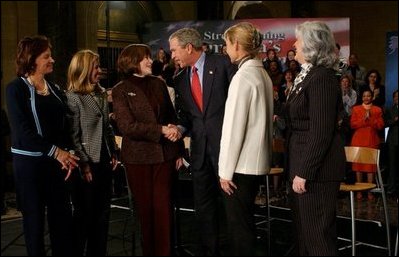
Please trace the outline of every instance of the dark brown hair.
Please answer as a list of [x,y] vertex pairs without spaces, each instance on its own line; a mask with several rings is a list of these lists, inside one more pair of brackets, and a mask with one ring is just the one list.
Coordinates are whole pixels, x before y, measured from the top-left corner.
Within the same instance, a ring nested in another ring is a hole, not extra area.
[[38,56],[39,56],[49,48],[51,49],[51,44],[48,38],[44,36],[40,35],[29,37],[25,37],[19,41],[17,50],[16,65],[16,72],[17,76],[23,76],[28,75],[32,73],[36,70],[36,64],[35,62]]
[[141,74],[140,63],[145,57],[151,57],[151,51],[149,46],[144,44],[130,44],[123,49],[118,58],[117,65],[118,63],[118,72],[121,78],[125,79],[131,76],[135,73]]

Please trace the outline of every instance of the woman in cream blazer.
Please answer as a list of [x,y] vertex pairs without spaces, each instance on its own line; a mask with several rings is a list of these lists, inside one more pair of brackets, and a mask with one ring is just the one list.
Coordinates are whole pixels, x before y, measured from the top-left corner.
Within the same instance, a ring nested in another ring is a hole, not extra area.
[[271,80],[263,66],[261,61],[255,58],[261,46],[262,38],[258,30],[250,23],[244,22],[233,26],[226,30],[224,37],[226,41],[227,52],[232,62],[238,64],[238,70],[231,82],[226,103],[223,123],[219,161],[219,174],[221,187],[224,192],[226,210],[232,254],[234,256],[246,256],[253,255],[256,241],[255,224],[253,219],[254,201],[258,189],[259,175],[265,175],[270,169],[272,148],[273,114],[273,89]]

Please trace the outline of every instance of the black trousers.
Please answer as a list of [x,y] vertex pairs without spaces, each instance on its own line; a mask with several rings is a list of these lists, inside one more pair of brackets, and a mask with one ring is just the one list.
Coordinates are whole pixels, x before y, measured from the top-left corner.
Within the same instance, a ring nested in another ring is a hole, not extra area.
[[74,209],[73,214],[73,221],[75,244],[75,255],[82,256],[85,252],[87,256],[106,256],[109,223],[111,194],[112,190],[112,168],[109,161],[101,161],[100,163],[90,164],[92,172],[93,180],[89,183],[83,180],[76,171],[74,178],[72,194],[72,200]]
[[297,255],[304,256],[338,256],[336,224],[337,220],[336,216],[337,200],[339,190],[340,182],[322,182],[306,181],[306,188],[307,192],[303,194],[297,194],[292,189],[292,182],[289,186],[289,199],[291,204],[294,229],[294,233],[297,250]]
[[220,218],[220,210],[224,211],[220,201],[221,194],[218,175],[217,174],[217,170],[212,163],[211,159],[209,157],[205,157],[204,165],[198,170],[192,170],[193,189],[195,212],[196,223],[199,234],[200,243],[199,256],[216,256],[220,255],[219,248]]
[[61,170],[61,165],[55,160],[48,157],[33,157],[16,154],[13,155],[13,163],[16,185],[18,206],[23,215],[23,220],[24,234],[28,256],[45,256],[44,233],[46,211],[47,209],[47,219],[51,244],[52,256],[72,256],[72,213],[68,183],[63,180],[67,172]]
[[237,187],[237,188],[232,195],[230,195],[223,193],[225,201],[228,230],[230,256],[255,256],[256,232],[256,228],[254,216],[254,210],[255,206],[254,202],[258,191],[261,178],[265,179],[265,176],[247,175],[235,173],[233,177],[233,181]]

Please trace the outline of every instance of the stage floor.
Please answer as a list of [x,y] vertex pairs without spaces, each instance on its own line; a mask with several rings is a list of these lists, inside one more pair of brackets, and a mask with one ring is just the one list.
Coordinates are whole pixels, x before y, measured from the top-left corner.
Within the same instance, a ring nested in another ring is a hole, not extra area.
[[[266,207],[257,204],[257,212],[256,219],[258,223],[258,241],[256,249],[256,256],[292,256],[292,233],[290,213],[284,193],[277,196],[271,196],[270,247],[268,247],[267,225],[265,221]],[[126,197],[114,199],[111,215],[108,246],[108,256],[141,256],[141,251],[139,241],[139,230],[135,228],[135,233],[132,233],[134,227],[132,211],[123,208],[129,205]],[[382,203],[377,194],[375,201],[364,200],[356,201],[357,239],[370,244],[385,244],[385,231],[383,222]],[[13,195],[7,194],[6,198],[9,207],[6,215],[2,215],[1,228],[1,256],[26,256],[26,253],[22,231],[22,221],[20,213],[16,210],[12,200]],[[185,198],[179,201],[181,209],[178,213],[177,231],[180,236],[181,242],[177,244],[175,255],[194,255],[198,247],[198,229],[192,209],[192,200],[189,194],[185,194]],[[338,236],[344,238],[350,238],[350,220],[349,195],[341,194],[338,205]],[[397,200],[393,198],[388,199],[391,228],[392,252],[394,249],[398,223],[398,207]],[[360,244],[357,248],[357,255],[366,256],[387,256],[387,251]],[[223,228],[220,237],[222,255],[228,255],[228,249],[225,230]],[[351,256],[351,248],[340,250],[340,256]],[[190,186],[183,183],[180,187],[180,192],[190,192]],[[339,239],[339,246],[343,247],[351,243]],[[263,199],[258,199],[258,203],[264,203]],[[45,239],[48,245],[48,234]],[[52,251],[48,250],[48,256]],[[134,239],[131,234],[135,235]]]

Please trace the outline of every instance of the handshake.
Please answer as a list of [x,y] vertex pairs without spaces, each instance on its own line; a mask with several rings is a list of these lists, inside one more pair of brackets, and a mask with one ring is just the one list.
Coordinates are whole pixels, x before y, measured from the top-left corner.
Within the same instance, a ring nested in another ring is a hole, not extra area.
[[182,134],[180,130],[176,125],[172,124],[168,124],[167,126],[162,126],[162,133],[164,136],[164,137],[173,142],[175,142],[180,139],[182,138]]

